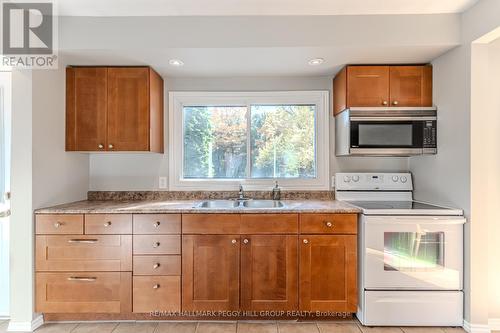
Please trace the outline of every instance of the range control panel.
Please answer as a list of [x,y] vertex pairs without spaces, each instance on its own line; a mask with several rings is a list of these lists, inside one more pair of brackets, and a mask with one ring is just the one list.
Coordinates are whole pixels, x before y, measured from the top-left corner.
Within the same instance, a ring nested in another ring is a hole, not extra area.
[[337,173],[335,176],[335,185],[337,191],[371,191],[375,190],[380,191],[413,191],[412,178],[411,173]]

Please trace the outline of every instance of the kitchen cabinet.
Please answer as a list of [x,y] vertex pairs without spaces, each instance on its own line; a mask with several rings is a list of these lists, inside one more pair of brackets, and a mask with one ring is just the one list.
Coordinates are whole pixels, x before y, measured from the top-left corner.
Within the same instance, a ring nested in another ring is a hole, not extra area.
[[163,80],[151,67],[67,67],[66,72],[66,151],[146,151],[163,153]]
[[432,106],[432,66],[428,65],[403,65],[399,66],[387,65],[350,65],[343,68],[336,76],[333,81],[333,107],[335,115],[350,107],[428,107]]
[[239,235],[184,235],[182,242],[182,305],[184,311],[227,311],[239,309],[239,296],[240,246]]
[[300,247],[299,308],[304,311],[322,311],[357,312],[357,272],[356,235],[300,235],[299,240]]
[[247,236],[242,236],[241,255],[241,306],[243,310],[254,311],[277,310],[275,311],[295,310],[298,306],[298,297],[297,292],[298,284],[297,235],[249,235]]

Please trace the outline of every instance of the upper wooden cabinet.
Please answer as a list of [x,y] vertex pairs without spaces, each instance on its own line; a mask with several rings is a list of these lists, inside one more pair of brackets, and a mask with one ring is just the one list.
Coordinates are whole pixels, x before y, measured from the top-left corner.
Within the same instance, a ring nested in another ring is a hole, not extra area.
[[140,151],[163,152],[163,80],[152,68],[146,67],[68,67],[66,71],[66,151]]
[[362,66],[347,66],[340,71],[334,79],[333,84],[333,107],[335,115],[350,107],[419,107],[432,106],[432,67],[428,65],[406,66],[384,66],[380,65],[368,66]]

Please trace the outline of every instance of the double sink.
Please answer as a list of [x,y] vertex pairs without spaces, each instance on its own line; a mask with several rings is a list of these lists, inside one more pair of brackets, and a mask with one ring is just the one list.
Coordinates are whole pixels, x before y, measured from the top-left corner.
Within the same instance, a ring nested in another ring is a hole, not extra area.
[[259,209],[274,208],[281,208],[285,206],[283,202],[278,200],[259,200],[250,199],[246,200],[210,200],[204,201],[197,205],[196,208],[226,209],[237,208]]

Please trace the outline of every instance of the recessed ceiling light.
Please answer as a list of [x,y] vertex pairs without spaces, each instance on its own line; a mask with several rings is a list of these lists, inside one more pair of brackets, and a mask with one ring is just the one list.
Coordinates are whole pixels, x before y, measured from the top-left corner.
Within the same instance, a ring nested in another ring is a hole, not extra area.
[[178,59],[171,59],[170,61],[169,59],[169,64],[173,66],[183,66],[184,64],[184,62]]
[[315,58],[308,61],[309,65],[314,66],[322,64],[324,61],[324,59],[322,58]]

